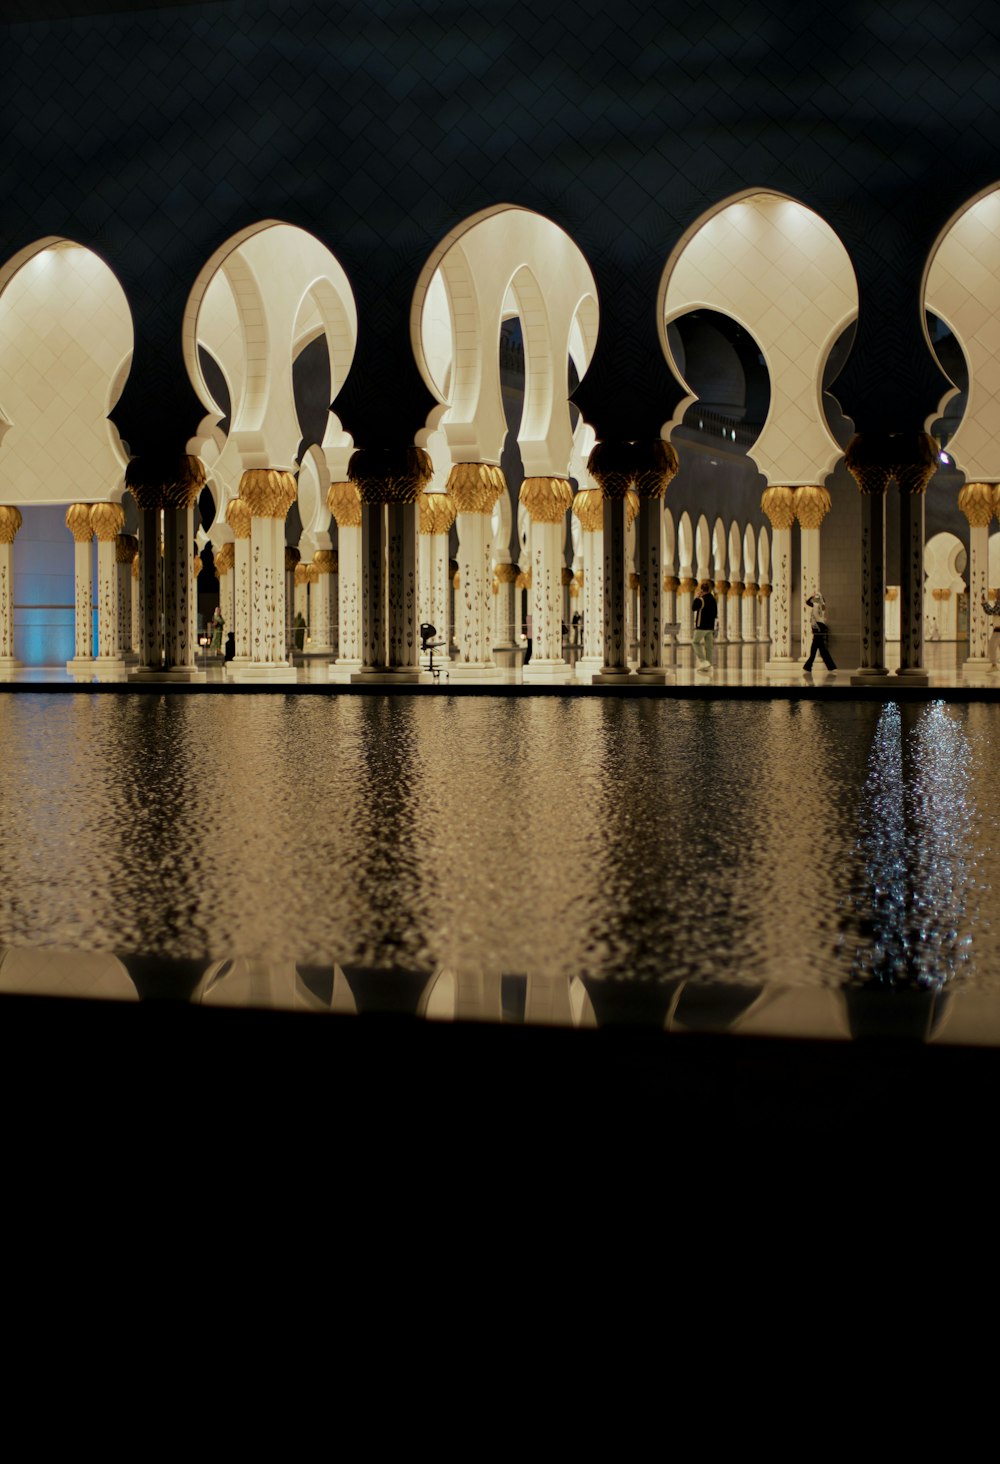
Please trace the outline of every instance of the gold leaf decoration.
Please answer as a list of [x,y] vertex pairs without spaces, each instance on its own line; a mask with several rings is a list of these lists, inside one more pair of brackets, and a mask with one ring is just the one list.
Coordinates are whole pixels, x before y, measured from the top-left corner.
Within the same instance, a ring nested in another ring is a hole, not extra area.
[[116,562],[120,564],[132,564],[137,557],[139,548],[138,539],[131,535],[121,533],[117,536],[116,545]]
[[790,529],[795,521],[794,493],[791,487],[778,485],[766,488],[761,496],[761,509],[768,518],[773,529]]
[[226,510],[226,522],[232,530],[237,540],[249,539],[251,535],[252,514],[248,504],[240,498],[230,499]]
[[[494,505],[506,486],[501,470],[488,464],[470,462],[455,464],[450,471],[446,490],[453,500],[458,513],[491,513]],[[497,475],[500,481],[498,486]]]
[[575,494],[572,503],[572,511],[579,521],[582,529],[586,532],[600,532],[603,528],[603,495],[600,490],[584,489]]
[[90,519],[95,535],[100,542],[111,542],[116,538],[124,523],[124,512],[120,504],[105,502],[97,502],[90,507]]
[[337,552],[332,550],[319,550],[314,552],[313,563],[317,570],[317,574],[337,574],[339,569]]
[[524,479],[520,491],[520,499],[535,522],[557,524],[562,521],[573,500],[572,486],[567,479],[554,477],[533,477]]
[[20,510],[15,506],[0,505],[0,543],[12,544],[18,531],[22,525],[23,520]]
[[419,498],[419,533],[431,535],[448,532],[456,517],[457,511],[455,500],[449,492],[432,492],[422,491]]
[[331,482],[327,495],[327,504],[339,527],[361,527],[361,502],[357,486],[349,481]]
[[495,567],[494,572],[494,576],[497,581],[502,584],[512,584],[516,582],[518,575],[518,571],[517,566],[509,563],[498,563]]
[[291,505],[295,500],[297,491],[295,479],[290,472],[274,469],[249,469],[244,472],[240,480],[239,497],[249,505],[252,516],[261,518],[284,519]]
[[65,521],[76,543],[89,543],[93,538],[94,530],[90,515],[91,505],[84,503],[70,504],[66,511]]
[[976,482],[965,484],[958,494],[958,507],[968,520],[970,527],[988,528],[996,511],[996,485]]
[[234,568],[235,560],[235,544],[231,542],[221,544],[215,555],[215,565],[217,572],[221,575],[228,573]]
[[829,492],[825,487],[817,485],[801,485],[794,490],[794,511],[802,529],[818,529],[831,507],[831,500]]

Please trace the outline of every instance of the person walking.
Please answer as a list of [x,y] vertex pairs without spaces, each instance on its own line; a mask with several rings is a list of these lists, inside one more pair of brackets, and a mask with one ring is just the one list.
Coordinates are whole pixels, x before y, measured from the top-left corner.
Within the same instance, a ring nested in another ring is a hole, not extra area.
[[811,613],[812,642],[809,655],[803,667],[803,674],[810,674],[817,654],[821,657],[828,671],[835,671],[836,667],[829,652],[828,645],[829,630],[825,600],[818,588],[806,601]]
[[985,612],[991,616],[991,634],[989,644],[990,672],[997,672],[1000,668],[1000,593],[998,593],[996,601],[992,604],[984,597],[982,601],[982,606]]
[[711,580],[704,580],[699,584],[697,596],[692,600],[692,608],[694,616],[694,630],[692,636],[692,640],[697,672],[711,672],[714,643],[714,632],[718,614],[716,598],[712,592],[713,586]]

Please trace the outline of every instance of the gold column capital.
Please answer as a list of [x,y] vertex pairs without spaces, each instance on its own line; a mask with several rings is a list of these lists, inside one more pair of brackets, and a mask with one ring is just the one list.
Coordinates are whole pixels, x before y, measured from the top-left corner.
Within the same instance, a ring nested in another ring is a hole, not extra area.
[[226,522],[232,530],[237,540],[249,539],[251,535],[251,527],[252,515],[249,505],[241,498],[234,498],[229,500],[226,510]]
[[495,504],[507,490],[507,484],[501,468],[497,465],[472,462],[455,464],[451,469],[445,490],[455,503],[457,513],[491,513]]
[[65,517],[66,525],[76,543],[89,543],[94,535],[94,528],[90,514],[92,505],[88,503],[75,503],[68,506]]
[[522,482],[519,497],[534,521],[539,523],[558,524],[562,521],[573,500],[572,486],[568,479],[556,477],[528,477]]
[[794,512],[802,529],[819,529],[823,520],[831,509],[832,503],[830,492],[822,485],[801,485],[794,490]]
[[418,502],[419,506],[419,533],[427,535],[434,535],[448,532],[455,520],[458,511],[455,499],[450,492],[429,492],[425,490],[421,492]]
[[339,528],[360,527],[361,521],[361,501],[356,483],[348,481],[338,481],[330,484],[327,494],[327,505]]
[[577,517],[584,532],[600,532],[603,528],[603,493],[598,489],[585,489],[578,492],[573,498],[571,507],[573,514]]
[[765,489],[761,497],[761,510],[767,516],[774,530],[790,529],[795,521],[794,493],[792,488],[784,485],[774,485]]
[[284,519],[297,494],[296,482],[290,471],[269,469],[248,469],[242,474],[239,487],[239,496],[249,507],[252,517],[261,518]]
[[971,528],[988,528],[997,509],[997,485],[978,482],[964,484],[958,495],[958,507],[967,519]]
[[99,542],[110,542],[116,539],[124,524],[124,511],[120,504],[108,502],[98,502],[91,505],[90,518],[94,533]]

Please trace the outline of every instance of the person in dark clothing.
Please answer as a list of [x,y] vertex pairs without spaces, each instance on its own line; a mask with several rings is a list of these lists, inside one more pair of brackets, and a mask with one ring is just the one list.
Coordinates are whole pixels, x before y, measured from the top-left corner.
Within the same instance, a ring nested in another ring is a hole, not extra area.
[[835,671],[836,667],[829,652],[828,646],[829,628],[826,617],[827,612],[824,598],[818,588],[806,601],[811,613],[812,644],[808,658],[803,667],[804,674],[810,674],[817,654],[821,657],[828,671]]
[[712,659],[714,644],[714,634],[718,612],[711,580],[704,580],[699,584],[697,594],[691,603],[694,616],[694,628],[692,642],[697,672],[710,672],[712,668]]

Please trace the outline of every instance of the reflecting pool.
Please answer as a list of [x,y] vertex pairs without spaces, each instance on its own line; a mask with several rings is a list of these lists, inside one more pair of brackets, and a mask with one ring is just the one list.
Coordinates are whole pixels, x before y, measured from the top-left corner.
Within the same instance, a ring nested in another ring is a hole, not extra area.
[[691,1004],[699,987],[909,987],[934,994],[953,986],[980,993],[1000,990],[993,861],[1000,811],[994,756],[1000,709],[992,705],[559,699],[50,695],[0,694],[0,946],[72,949],[228,965],[226,979],[260,961],[352,973],[348,985],[392,971],[399,982],[446,970],[452,983],[496,982],[497,1002],[524,1007],[523,985],[577,977],[596,1011],[606,984],[658,987],[646,997],[666,1015],[682,983]]

